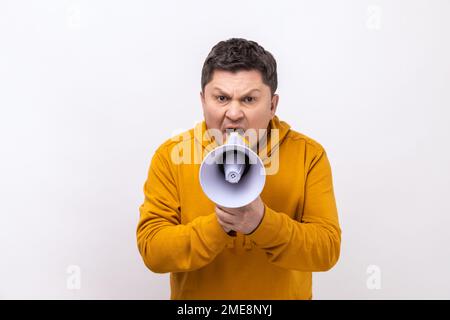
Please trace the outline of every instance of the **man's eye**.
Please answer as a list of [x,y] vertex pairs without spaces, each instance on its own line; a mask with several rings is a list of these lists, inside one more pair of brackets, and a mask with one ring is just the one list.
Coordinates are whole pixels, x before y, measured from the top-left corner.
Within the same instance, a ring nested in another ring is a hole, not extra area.
[[225,96],[217,96],[217,100],[220,102],[226,102],[227,101],[227,97]]
[[255,98],[253,97],[245,97],[244,100],[244,102],[250,103],[255,101]]

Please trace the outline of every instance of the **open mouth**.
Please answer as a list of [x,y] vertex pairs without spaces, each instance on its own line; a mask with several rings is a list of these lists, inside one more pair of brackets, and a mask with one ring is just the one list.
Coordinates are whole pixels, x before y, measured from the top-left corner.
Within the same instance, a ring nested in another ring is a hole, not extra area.
[[240,133],[242,136],[245,132],[245,130],[243,128],[239,127],[230,127],[232,128],[227,128],[222,131],[225,133],[237,132]]

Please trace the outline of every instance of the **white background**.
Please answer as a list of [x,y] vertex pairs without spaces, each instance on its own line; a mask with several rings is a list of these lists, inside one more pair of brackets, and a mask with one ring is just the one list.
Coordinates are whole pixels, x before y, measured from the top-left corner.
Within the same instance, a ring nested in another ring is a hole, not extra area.
[[[0,198],[0,298],[81,299],[167,299],[169,295],[168,275],[154,274],[145,267],[137,250],[135,234],[149,162],[156,147],[176,132],[190,128],[203,118],[199,96],[201,66],[213,44],[231,37],[242,37],[256,41],[273,53],[278,63],[280,101],[277,115],[295,129],[317,140],[326,148],[332,164],[335,188],[343,236],[340,261],[330,272],[314,274],[314,298],[319,299],[450,299],[450,154],[449,149],[450,127],[450,0],[326,1],[60,1],[14,1],[0,0]],[[81,289],[70,290],[67,285],[71,264],[81,269]],[[373,275],[367,272],[370,265],[379,267],[382,287],[373,290],[367,283]]]

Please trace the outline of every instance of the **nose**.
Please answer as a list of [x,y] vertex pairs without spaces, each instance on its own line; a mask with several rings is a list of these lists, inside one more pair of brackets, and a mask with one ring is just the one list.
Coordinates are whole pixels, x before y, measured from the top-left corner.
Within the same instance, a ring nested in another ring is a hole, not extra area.
[[240,120],[244,117],[244,114],[239,102],[235,101],[232,101],[229,106],[229,107],[226,112],[225,115],[227,118],[234,122],[238,122]]

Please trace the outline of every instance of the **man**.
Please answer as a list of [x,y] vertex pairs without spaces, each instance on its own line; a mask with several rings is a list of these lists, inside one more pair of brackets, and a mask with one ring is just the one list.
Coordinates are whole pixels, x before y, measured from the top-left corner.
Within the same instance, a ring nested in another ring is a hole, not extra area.
[[[200,94],[205,120],[193,129],[163,143],[153,156],[144,189],[145,199],[140,208],[140,219],[137,229],[138,248],[147,267],[157,273],[171,272],[171,299],[312,299],[312,272],[326,271],[333,267],[339,258],[341,235],[334,195],[330,165],[326,153],[321,145],[310,138],[292,129],[275,115],[278,103],[276,62],[271,54],[255,42],[233,38],[215,45],[206,59],[202,71],[202,90]],[[277,132],[257,137],[257,150],[267,169],[276,161],[277,165],[267,174],[264,188],[260,196],[247,206],[233,209],[221,207],[210,201],[202,191],[198,178],[201,159],[216,146],[222,143],[231,129]],[[220,130],[222,137],[207,132],[211,130]]]

